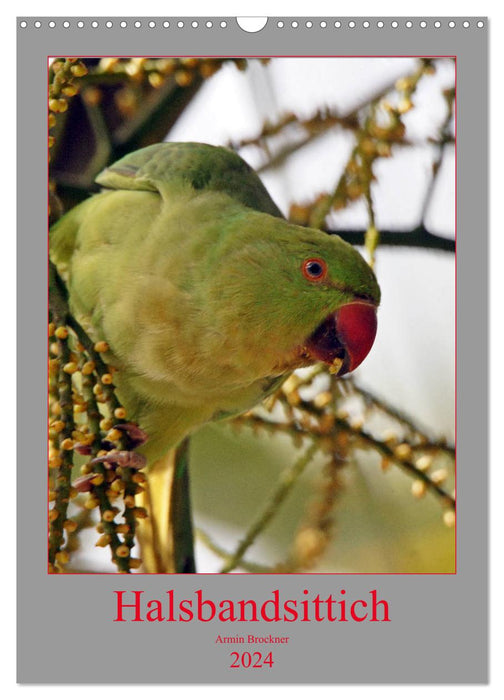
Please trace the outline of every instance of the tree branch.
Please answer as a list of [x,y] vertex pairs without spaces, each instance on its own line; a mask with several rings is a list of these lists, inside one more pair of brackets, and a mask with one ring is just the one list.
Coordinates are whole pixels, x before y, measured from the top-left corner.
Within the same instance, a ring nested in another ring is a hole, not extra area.
[[[380,229],[380,246],[399,246],[416,247],[437,250],[454,253],[456,244],[454,239],[436,235],[429,232],[423,224],[409,231],[393,230],[388,230]],[[331,235],[337,235],[353,245],[364,245],[365,234],[365,230],[333,229],[326,229],[326,232]]]

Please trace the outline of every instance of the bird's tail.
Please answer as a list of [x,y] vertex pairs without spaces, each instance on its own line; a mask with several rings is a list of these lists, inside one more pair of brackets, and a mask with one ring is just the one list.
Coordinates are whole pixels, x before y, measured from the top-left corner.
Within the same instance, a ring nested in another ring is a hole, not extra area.
[[188,452],[189,440],[185,439],[178,447],[171,450],[162,458],[158,460],[149,468],[143,492],[137,496],[138,504],[146,508],[148,517],[138,523],[137,533],[144,573],[195,573],[193,542],[193,533],[190,503],[188,461]]

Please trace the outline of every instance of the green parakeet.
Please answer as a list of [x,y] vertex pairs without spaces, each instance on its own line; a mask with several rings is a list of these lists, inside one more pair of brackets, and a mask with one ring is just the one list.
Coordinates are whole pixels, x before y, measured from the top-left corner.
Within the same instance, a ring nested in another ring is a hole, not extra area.
[[287,223],[253,170],[235,152],[199,143],[161,143],[133,152],[102,172],[96,180],[104,189],[70,211],[51,228],[49,253],[67,284],[72,311],[94,340],[105,340],[111,349],[105,359],[118,370],[114,379],[119,397],[129,414],[146,432],[149,439],[141,449],[149,460],[157,459],[200,424],[248,410],[274,390],[291,371],[323,360],[341,374],[355,369],[369,352],[376,334],[376,309],[381,294],[372,270],[354,248],[336,236]]
[[[139,449],[151,464],[148,503],[151,518],[167,522],[167,501],[174,496],[166,476],[174,470],[160,467],[162,457],[200,424],[244,412],[274,391],[293,370],[322,361],[340,375],[355,369],[367,355],[374,341],[380,292],[373,271],[354,248],[336,236],[287,223],[253,170],[235,152],[199,143],[160,143],[129,154],[101,173],[96,180],[104,189],[67,213],[50,230],[50,255],[67,285],[71,310],[94,341],[106,341],[110,349],[104,359],[117,369],[114,378],[117,394],[128,414],[147,434],[148,439]],[[151,570],[174,570],[168,559],[161,562],[159,551],[173,546],[173,538],[186,536],[175,532],[170,545],[168,536],[152,545]],[[151,534],[144,535],[144,543],[157,538],[154,525]]]

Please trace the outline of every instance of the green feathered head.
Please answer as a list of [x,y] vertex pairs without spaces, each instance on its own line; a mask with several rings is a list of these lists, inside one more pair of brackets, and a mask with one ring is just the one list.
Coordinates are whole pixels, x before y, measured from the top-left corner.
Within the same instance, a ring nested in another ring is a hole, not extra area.
[[377,329],[376,312],[380,299],[380,291],[374,273],[356,249],[336,236],[330,236],[319,231],[288,224],[284,220],[249,210],[246,215],[227,216],[221,227],[221,241],[206,278],[205,294],[222,326],[228,329],[227,335],[241,341],[246,353],[277,357],[276,370],[289,370],[321,361],[327,363],[339,375],[352,371],[363,361],[373,344]]

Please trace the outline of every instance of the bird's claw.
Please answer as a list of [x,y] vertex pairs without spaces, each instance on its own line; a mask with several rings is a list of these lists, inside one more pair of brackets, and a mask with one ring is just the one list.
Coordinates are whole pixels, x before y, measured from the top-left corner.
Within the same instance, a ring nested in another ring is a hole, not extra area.
[[148,438],[147,434],[137,425],[134,423],[120,423],[116,425],[115,424],[114,429],[122,431],[127,434],[126,435],[132,448],[135,448],[140,446],[146,442]]
[[109,469],[113,469],[117,467],[129,467],[133,469],[139,470],[145,467],[146,463],[146,459],[144,455],[131,451],[121,450],[123,451],[112,451],[100,456],[98,456],[90,460],[90,464],[104,463],[105,468]]

